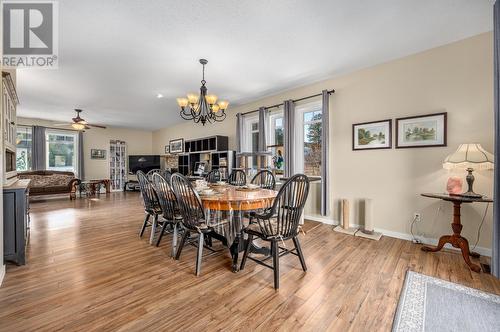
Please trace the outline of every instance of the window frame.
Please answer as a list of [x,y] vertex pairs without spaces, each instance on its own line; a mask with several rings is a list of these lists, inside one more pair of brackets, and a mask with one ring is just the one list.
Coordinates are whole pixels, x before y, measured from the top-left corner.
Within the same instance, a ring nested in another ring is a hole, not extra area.
[[[33,149],[33,128],[32,126],[22,125],[17,125],[16,130],[16,171],[19,172],[32,171],[33,169],[33,161],[31,156],[30,158],[30,154],[32,157]],[[17,169],[17,160],[19,153],[18,149],[19,149],[17,141],[17,136],[20,131],[21,128],[23,133],[30,133],[31,137],[30,139],[31,143],[29,149],[26,150],[28,150],[27,163],[27,168],[23,170]],[[29,164],[29,161],[31,161],[31,164]]]
[[304,143],[305,133],[304,126],[307,124],[322,122],[322,120],[317,120],[310,122],[305,123],[304,119],[304,115],[309,112],[322,111],[322,102],[323,101],[319,100],[299,105],[295,107],[295,138],[294,142],[295,148],[294,164],[296,173],[304,173]]
[[[72,172],[79,177],[78,171],[79,157],[78,159],[79,141],[79,132],[68,130],[47,129],[45,133],[45,145],[46,149],[45,154],[45,166],[47,170],[55,171]],[[71,168],[51,167],[49,166],[50,158],[50,151],[49,146],[50,142],[49,137],[51,135],[56,135],[73,136],[74,140],[73,167]]]
[[[278,145],[276,141],[275,132],[277,127],[276,126],[276,120],[281,118],[282,122],[283,135],[284,133],[284,116],[283,111],[281,108],[280,110],[271,112],[269,115],[269,121],[268,125],[269,129],[269,142],[268,146],[276,146]],[[283,144],[279,144],[281,145],[279,146],[284,145],[284,141]]]

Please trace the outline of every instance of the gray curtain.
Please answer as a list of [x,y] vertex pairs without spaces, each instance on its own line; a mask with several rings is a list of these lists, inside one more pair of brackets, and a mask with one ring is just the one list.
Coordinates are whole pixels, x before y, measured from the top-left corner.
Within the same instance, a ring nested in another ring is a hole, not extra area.
[[[241,113],[237,113],[236,116],[236,151],[237,153],[241,153],[242,149],[242,139],[241,135],[243,135],[243,116]],[[240,164],[240,158],[236,158],[236,167],[240,167],[239,162]]]
[[322,90],[322,121],[321,144],[322,142],[321,151],[322,155],[321,156],[321,215],[324,216],[328,215],[329,203],[328,190],[329,170],[328,165],[329,167],[329,94],[327,90]]
[[239,153],[240,153],[242,148],[241,145],[242,140],[241,136],[243,133],[242,127],[243,125],[243,121],[242,117],[243,117],[241,113],[237,113],[236,116],[236,152]]
[[493,227],[492,256],[492,273],[495,277],[500,278],[500,168],[500,88],[500,8],[500,4],[498,0],[494,3],[494,103],[495,141],[494,155],[495,159],[494,180]]
[[266,136],[267,134],[266,129],[267,117],[268,110],[264,107],[260,107],[259,110],[259,122],[258,127],[259,131],[258,142],[258,148],[259,152],[267,151],[267,141]]
[[295,119],[295,109],[294,105],[293,100],[286,100],[284,103],[284,147],[285,177],[290,177],[295,173],[294,166],[294,161],[293,159],[295,151],[294,133]]
[[33,126],[32,141],[32,170],[46,170],[46,135],[45,137],[46,128],[39,126]]
[[83,132],[80,131],[78,135],[78,178],[82,180],[84,180],[84,153],[83,136]]

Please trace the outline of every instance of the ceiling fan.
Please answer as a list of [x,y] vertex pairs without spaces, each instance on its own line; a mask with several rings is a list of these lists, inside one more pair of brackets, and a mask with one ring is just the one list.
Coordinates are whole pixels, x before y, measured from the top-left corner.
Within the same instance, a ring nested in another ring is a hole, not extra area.
[[74,129],[78,130],[82,130],[91,129],[91,127],[100,128],[104,129],[107,127],[100,125],[90,124],[81,117],[80,118],[80,113],[84,111],[80,109],[75,109],[76,115],[76,117],[72,118],[73,123],[62,123],[54,124],[54,126],[66,126],[71,125]]

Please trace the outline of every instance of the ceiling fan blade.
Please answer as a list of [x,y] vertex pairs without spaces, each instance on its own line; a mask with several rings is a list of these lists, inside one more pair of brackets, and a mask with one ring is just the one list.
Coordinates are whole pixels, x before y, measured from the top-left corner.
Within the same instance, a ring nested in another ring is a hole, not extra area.
[[88,124],[87,122],[86,126],[89,126],[99,128],[106,129],[106,126],[92,124]]
[[54,123],[56,124],[52,124],[52,126],[60,127],[65,126],[71,126],[71,123]]

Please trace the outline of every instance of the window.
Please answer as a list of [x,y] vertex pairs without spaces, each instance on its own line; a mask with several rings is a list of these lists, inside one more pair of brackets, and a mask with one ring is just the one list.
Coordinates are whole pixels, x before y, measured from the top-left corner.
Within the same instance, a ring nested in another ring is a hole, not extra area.
[[284,142],[284,140],[283,113],[281,112],[279,113],[271,114],[270,117],[270,141],[268,145],[277,146],[283,146]]
[[283,110],[279,110],[271,113],[269,117],[269,138],[268,147],[272,154],[272,161],[271,165],[274,170],[276,174],[284,174],[284,125]]
[[[259,123],[258,117],[253,116],[251,117],[244,118],[244,141],[242,145],[242,152],[258,152],[258,146],[259,136],[258,121]],[[257,167],[257,158],[249,157],[249,164],[252,165],[252,169]]]
[[321,148],[322,144],[321,140],[322,126],[322,113],[321,102],[312,103],[306,104],[296,108],[296,117],[297,121],[296,128],[296,162],[297,172],[301,172],[310,176],[321,176]]
[[16,136],[16,171],[28,171],[32,169],[32,127],[18,126]]
[[258,122],[252,122],[251,125],[251,151],[253,152],[257,152],[259,148],[258,145],[259,139],[259,135]]
[[76,173],[77,171],[77,148],[78,134],[67,131],[47,131],[46,136],[46,162],[48,170],[69,171]]

